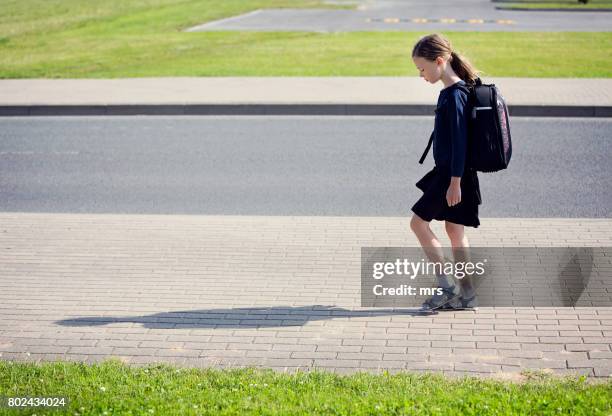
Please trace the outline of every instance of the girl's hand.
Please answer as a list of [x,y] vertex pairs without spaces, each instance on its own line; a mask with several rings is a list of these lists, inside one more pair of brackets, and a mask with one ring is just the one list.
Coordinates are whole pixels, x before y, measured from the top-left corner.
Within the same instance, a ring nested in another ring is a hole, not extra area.
[[[460,182],[453,179],[449,187],[446,194],[446,198],[447,204],[451,207],[460,203],[461,199],[461,193]],[[459,179],[461,178],[456,178]]]

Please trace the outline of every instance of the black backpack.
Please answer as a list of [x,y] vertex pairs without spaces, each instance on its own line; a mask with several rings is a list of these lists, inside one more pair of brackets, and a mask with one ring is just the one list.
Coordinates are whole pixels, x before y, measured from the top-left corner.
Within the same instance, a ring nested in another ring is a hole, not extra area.
[[[505,101],[498,88],[493,84],[484,84],[478,77],[473,85],[468,84],[456,86],[467,92],[468,100],[466,111],[470,116],[468,120],[468,141],[466,159],[466,167],[482,172],[495,172],[507,168],[512,154],[512,148],[508,110]],[[427,147],[418,163],[422,164],[433,142],[435,131],[431,135]]]

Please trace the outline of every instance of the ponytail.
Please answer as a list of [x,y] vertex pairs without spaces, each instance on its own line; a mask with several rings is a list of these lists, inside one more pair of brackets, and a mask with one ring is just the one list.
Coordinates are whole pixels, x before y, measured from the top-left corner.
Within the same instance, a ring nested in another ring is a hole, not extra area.
[[453,70],[459,77],[467,83],[473,85],[478,77],[478,72],[468,60],[456,52],[455,51],[451,51],[450,63]]

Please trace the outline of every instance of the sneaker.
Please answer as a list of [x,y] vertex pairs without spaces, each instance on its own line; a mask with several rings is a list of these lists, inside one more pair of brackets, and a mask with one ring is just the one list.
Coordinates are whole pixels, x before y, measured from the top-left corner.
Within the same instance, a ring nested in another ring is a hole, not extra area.
[[472,297],[467,299],[462,297],[461,299],[462,307],[467,308],[474,308],[478,306],[478,301],[476,296],[475,293]]
[[477,309],[478,303],[476,295],[474,295],[470,298],[465,298],[462,296],[458,297],[455,301],[449,302],[439,309],[450,310],[470,310]]
[[451,287],[447,288],[443,288],[442,294],[436,294],[427,300],[422,304],[421,309],[428,310],[434,310],[439,309],[446,305],[450,302],[455,302],[459,299],[460,295],[460,290],[456,284]]

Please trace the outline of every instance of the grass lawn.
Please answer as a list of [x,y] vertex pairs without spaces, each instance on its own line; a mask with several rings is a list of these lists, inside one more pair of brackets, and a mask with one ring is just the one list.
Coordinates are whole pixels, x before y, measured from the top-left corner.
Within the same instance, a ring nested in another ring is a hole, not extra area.
[[[235,32],[225,31],[185,33],[183,29],[197,24],[267,7],[321,7],[316,0],[163,0],[111,0],[100,2],[78,0],[4,0],[0,17],[0,78],[98,78],[188,76],[419,76],[410,58],[411,47],[425,32],[360,32],[338,33],[290,32]],[[455,48],[468,57],[482,71],[482,76],[551,77],[612,77],[612,32],[589,33],[521,32],[445,32]]]
[[[292,374],[249,368],[227,370],[178,368],[161,364],[142,367],[129,367],[116,360],[108,360],[103,363],[90,365],[79,363],[58,362],[41,364],[0,361],[0,396],[65,397],[69,400],[67,407],[60,409],[30,408],[30,414],[111,415],[160,415],[164,414],[215,415],[270,415],[274,414],[297,415],[459,415],[609,415],[612,410],[612,381],[592,383],[582,377],[558,379],[550,377],[536,377],[530,381],[520,383],[478,379],[472,377],[453,380],[437,374],[404,373],[400,374],[376,374],[360,373],[348,377],[327,372],[300,372]],[[19,414],[5,409],[0,407],[0,414]]]

